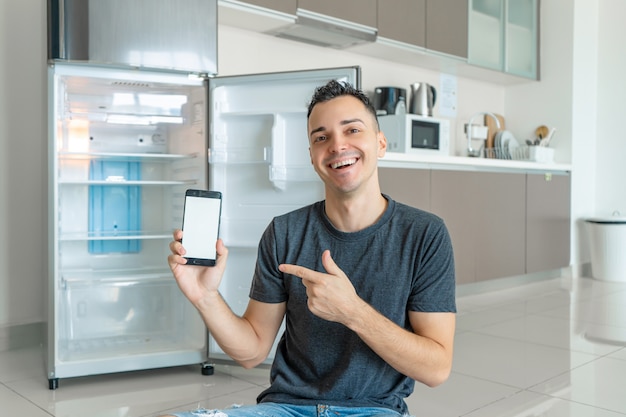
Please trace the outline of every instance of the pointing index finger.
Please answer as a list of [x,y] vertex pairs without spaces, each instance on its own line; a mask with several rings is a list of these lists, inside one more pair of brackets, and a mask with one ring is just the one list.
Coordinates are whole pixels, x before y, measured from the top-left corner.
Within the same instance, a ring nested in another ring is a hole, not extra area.
[[279,266],[279,270],[284,273],[296,276],[296,277],[303,278],[305,268],[296,265],[288,264],[280,264]]

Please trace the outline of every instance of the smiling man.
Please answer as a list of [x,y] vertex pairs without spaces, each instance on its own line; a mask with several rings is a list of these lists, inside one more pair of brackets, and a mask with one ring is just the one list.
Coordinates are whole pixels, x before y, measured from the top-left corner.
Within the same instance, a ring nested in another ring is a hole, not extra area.
[[[180,231],[175,231],[169,263],[180,288],[198,310],[221,348],[244,367],[254,367],[266,359],[284,316],[287,326],[278,345],[270,376],[271,385],[259,395],[257,405],[219,411],[233,417],[269,416],[400,416],[410,413],[404,400],[413,390],[415,381],[431,386],[439,385],[448,378],[452,363],[455,322],[455,288],[453,256],[449,237],[443,221],[434,215],[396,202],[380,192],[377,162],[386,152],[386,137],[379,130],[375,112],[366,95],[348,84],[332,81],[315,91],[308,112],[308,129],[311,163],[325,185],[325,200],[273,219],[261,239],[247,310],[241,317],[234,315],[217,290],[226,264],[228,251],[221,240],[217,244],[218,258],[216,267],[186,266]],[[175,416],[212,416],[217,410],[197,410]]]

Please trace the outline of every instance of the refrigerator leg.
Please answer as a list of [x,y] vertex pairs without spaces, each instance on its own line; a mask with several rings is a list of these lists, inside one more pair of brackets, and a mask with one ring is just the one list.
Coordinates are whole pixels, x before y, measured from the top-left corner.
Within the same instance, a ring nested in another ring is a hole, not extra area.
[[59,384],[59,379],[57,378],[53,378],[48,380],[49,384],[49,390],[55,390],[58,388]]
[[206,362],[202,364],[201,374],[206,376],[213,375],[214,373],[214,365]]

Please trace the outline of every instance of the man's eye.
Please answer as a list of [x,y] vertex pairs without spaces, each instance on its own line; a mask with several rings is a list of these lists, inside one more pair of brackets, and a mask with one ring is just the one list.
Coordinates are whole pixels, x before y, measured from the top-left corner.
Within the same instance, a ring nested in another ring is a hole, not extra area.
[[353,128],[349,129],[349,132],[352,133],[356,133],[360,132],[360,129],[356,128]]
[[325,140],[326,140],[326,136],[318,136],[313,138],[313,142],[321,142]]

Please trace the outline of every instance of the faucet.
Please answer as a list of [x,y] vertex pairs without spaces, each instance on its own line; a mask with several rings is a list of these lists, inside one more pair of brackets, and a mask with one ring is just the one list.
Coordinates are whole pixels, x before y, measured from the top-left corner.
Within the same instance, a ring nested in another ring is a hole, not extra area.
[[481,145],[479,149],[472,149],[472,133],[473,119],[478,116],[487,116],[491,117],[495,121],[496,127],[499,130],[501,127],[498,119],[493,113],[489,112],[479,112],[470,117],[467,130],[466,128],[466,134],[468,139],[468,143],[467,148],[468,156],[473,157],[480,157],[484,148],[484,144]]

